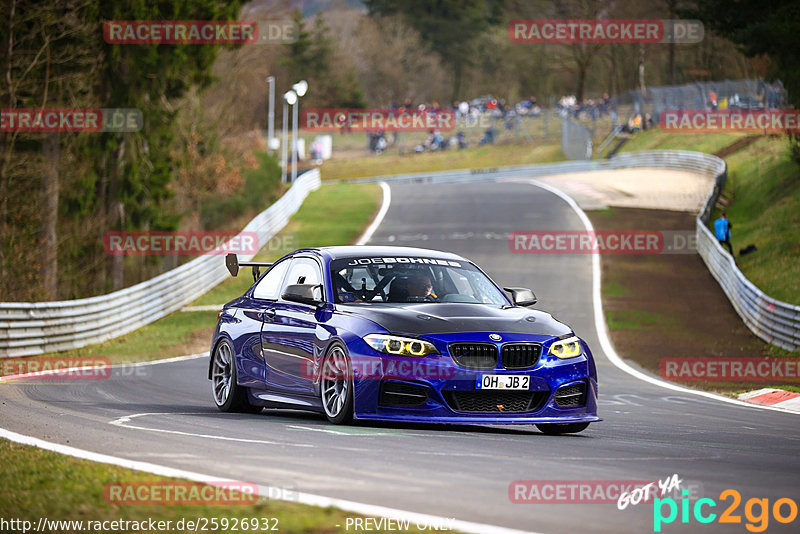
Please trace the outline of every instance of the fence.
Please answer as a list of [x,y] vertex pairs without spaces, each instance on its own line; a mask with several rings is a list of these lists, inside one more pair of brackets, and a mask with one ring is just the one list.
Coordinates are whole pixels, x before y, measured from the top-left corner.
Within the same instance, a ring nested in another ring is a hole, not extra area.
[[786,106],[787,100],[786,92],[780,80],[773,83],[752,79],[748,80],[701,82],[673,86],[651,87],[644,92],[634,90],[616,95],[614,99],[617,106],[631,106],[631,114],[650,114],[654,123],[658,123],[661,112],[668,109],[747,109],[782,108]]
[[397,175],[359,179],[354,182],[427,183],[467,182],[515,178],[530,178],[556,174],[628,168],[664,168],[688,171],[715,177],[715,186],[696,220],[696,235],[698,252],[740,316],[753,333],[768,342],[789,350],[800,350],[800,307],[776,300],[766,295],[751,283],[736,266],[732,258],[720,245],[706,226],[714,206],[726,183],[727,171],[725,162],[718,157],[696,152],[673,150],[662,150],[620,154],[608,160],[571,161],[559,163],[489,169],[465,170]]
[[[224,265],[224,257],[220,255],[205,255],[149,280],[113,293],[90,298],[67,301],[32,303],[0,302],[0,357],[25,356],[72,349],[118,337],[176,311],[214,287],[229,275]],[[320,172],[315,169],[300,176],[286,193],[276,202],[249,222],[243,231],[256,233],[260,243],[265,243],[284,227],[309,193],[320,186]]]

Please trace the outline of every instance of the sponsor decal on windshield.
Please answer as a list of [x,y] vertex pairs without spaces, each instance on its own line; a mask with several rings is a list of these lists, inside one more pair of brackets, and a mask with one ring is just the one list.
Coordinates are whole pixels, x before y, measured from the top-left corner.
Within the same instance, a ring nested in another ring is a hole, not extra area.
[[434,265],[456,267],[461,267],[460,263],[455,261],[435,259],[425,258],[397,257],[383,257],[379,258],[355,258],[350,260],[347,264],[347,266],[352,266],[376,264],[411,264]]

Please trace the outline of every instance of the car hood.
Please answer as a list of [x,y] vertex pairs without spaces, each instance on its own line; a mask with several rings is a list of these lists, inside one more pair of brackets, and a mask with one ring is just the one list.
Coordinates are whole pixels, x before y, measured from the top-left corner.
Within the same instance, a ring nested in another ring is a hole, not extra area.
[[548,313],[521,307],[501,308],[489,305],[456,303],[421,303],[396,306],[381,304],[342,305],[342,311],[363,317],[376,323],[393,334],[417,336],[427,334],[473,332],[491,332],[559,336],[571,333],[571,328],[555,319]]

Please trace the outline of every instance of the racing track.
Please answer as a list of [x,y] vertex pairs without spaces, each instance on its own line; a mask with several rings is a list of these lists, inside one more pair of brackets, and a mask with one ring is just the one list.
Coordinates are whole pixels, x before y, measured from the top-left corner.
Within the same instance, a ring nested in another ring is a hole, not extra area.
[[[655,480],[678,473],[684,481],[700,485],[703,495],[718,500],[722,489],[737,488],[744,498],[798,498],[800,419],[795,415],[729,404],[652,385],[622,372],[603,355],[595,328],[592,307],[591,255],[516,255],[509,252],[505,235],[514,230],[555,229],[584,229],[578,216],[557,195],[527,183],[393,185],[391,208],[370,243],[420,246],[463,254],[481,265],[500,284],[532,287],[539,298],[538,306],[571,325],[594,349],[600,381],[600,414],[604,419],[577,436],[544,436],[531,427],[446,427],[366,425],[335,427],[315,415],[286,411],[269,411],[257,416],[224,414],[214,409],[204,358],[135,368],[134,372],[107,380],[48,384],[0,384],[2,427],[26,435],[97,452],[216,476],[291,488],[303,492],[516,529],[544,532],[652,532],[652,506],[644,504],[619,512],[614,504],[527,505],[510,503],[507,489],[512,480]],[[664,532],[747,532],[744,524],[679,526],[679,519]],[[800,519],[783,526],[771,518],[767,532],[796,532]],[[730,501],[713,510],[720,513]]]

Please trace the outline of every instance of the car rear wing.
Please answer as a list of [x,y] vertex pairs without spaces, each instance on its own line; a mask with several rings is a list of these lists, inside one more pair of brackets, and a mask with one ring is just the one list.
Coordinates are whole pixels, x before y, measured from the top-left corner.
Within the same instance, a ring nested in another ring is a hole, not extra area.
[[252,273],[254,282],[257,281],[261,274],[260,270],[262,266],[266,268],[273,266],[273,263],[261,262],[239,262],[237,255],[233,253],[228,253],[225,258],[225,263],[228,270],[233,277],[237,276],[240,267],[252,267]]

